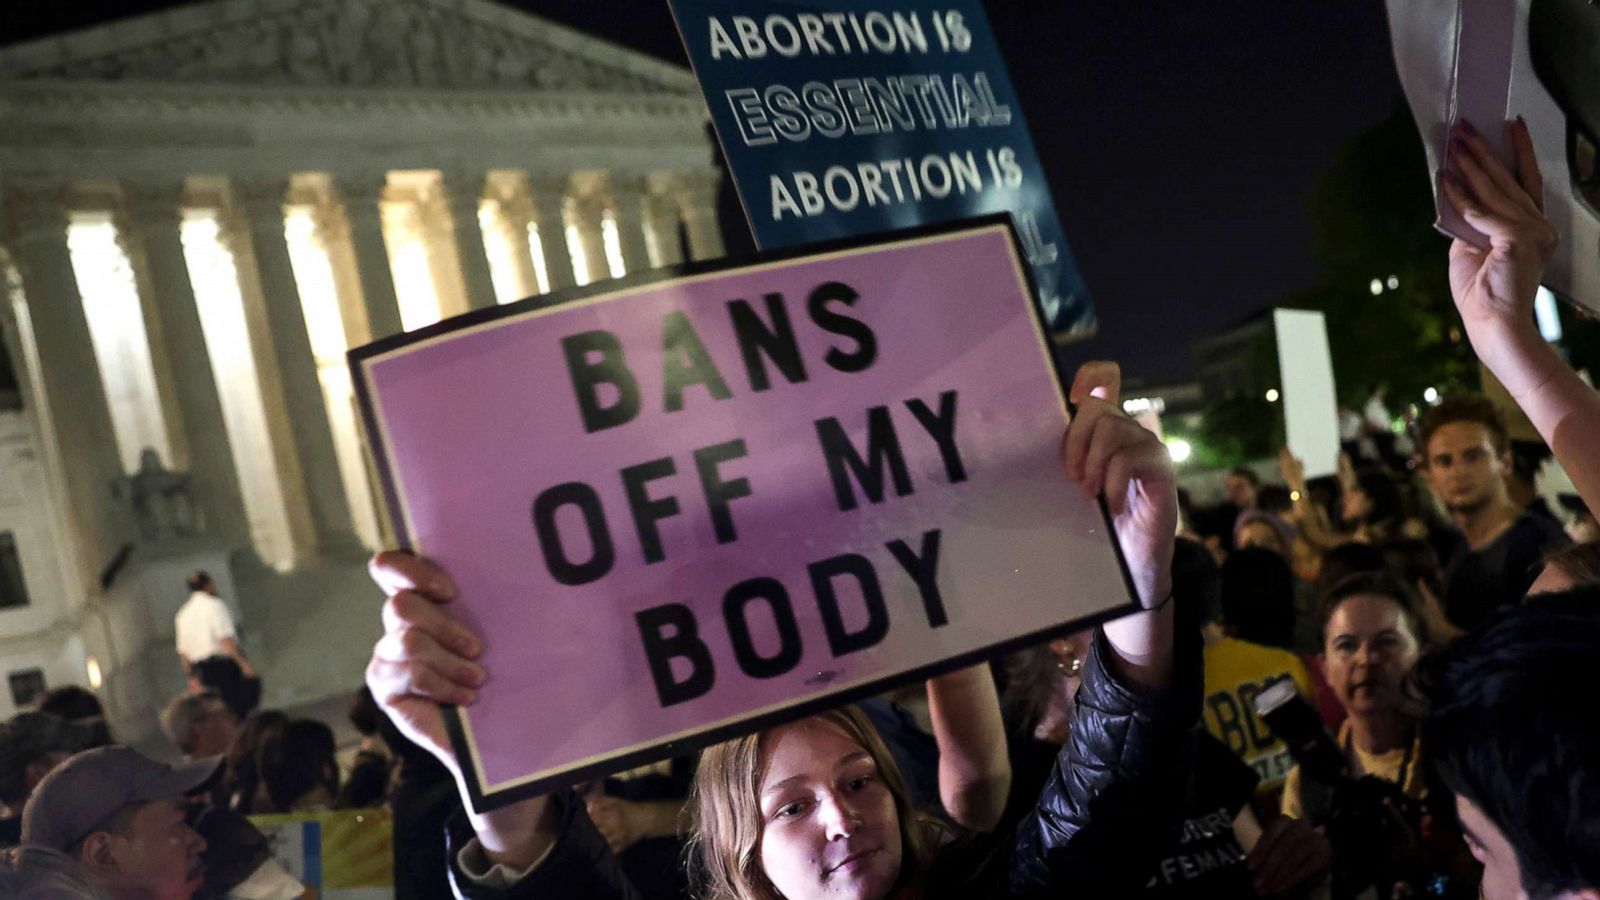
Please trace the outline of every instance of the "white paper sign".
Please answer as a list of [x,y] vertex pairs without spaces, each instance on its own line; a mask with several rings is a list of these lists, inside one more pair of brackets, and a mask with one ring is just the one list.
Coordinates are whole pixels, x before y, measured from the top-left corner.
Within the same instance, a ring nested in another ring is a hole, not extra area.
[[1287,444],[1292,453],[1303,462],[1306,478],[1336,475],[1340,450],[1335,382],[1323,313],[1311,311],[1278,309],[1274,314]]
[[[1531,130],[1544,183],[1544,208],[1563,239],[1545,272],[1545,284],[1561,297],[1600,311],[1600,195],[1586,201],[1569,165],[1569,145],[1583,118],[1574,99],[1565,111],[1550,90],[1572,91],[1565,83],[1589,77],[1600,79],[1600,45],[1589,47],[1587,57],[1580,48],[1600,33],[1600,8],[1583,0],[1386,0],[1398,73],[1426,150],[1439,230],[1485,248],[1488,240],[1464,222],[1442,194],[1440,173],[1452,126],[1462,118],[1472,124],[1502,162],[1512,166],[1513,154],[1504,123],[1522,115]],[[1535,56],[1563,61],[1559,66],[1544,65],[1545,82],[1535,63]],[[1535,28],[1530,31],[1530,11],[1536,7]]]

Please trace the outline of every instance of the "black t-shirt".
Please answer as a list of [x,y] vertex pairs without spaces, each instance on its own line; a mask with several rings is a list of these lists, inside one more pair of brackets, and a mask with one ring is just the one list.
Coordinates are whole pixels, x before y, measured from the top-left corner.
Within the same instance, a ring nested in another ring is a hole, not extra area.
[[1234,820],[1253,798],[1259,778],[1253,768],[1239,759],[1227,746],[1204,732],[1198,741],[1183,829],[1177,845],[1165,851],[1147,883],[1143,897],[1167,900],[1209,900],[1215,898],[1254,898],[1253,877],[1245,863],[1246,854],[1232,829]]
[[[1259,780],[1255,770],[1209,733],[1198,735],[1194,770],[1191,774],[1190,795],[1185,806],[1183,830],[1177,844],[1163,851],[1155,870],[1148,877],[1143,897],[1164,900],[1230,900],[1255,897],[1252,875],[1244,864],[1246,854],[1234,835],[1233,821],[1252,800]],[[1061,748],[1014,732],[1010,752],[1013,771],[1012,791],[1001,827],[1009,830],[1032,809]]]
[[1567,544],[1568,540],[1559,524],[1540,516],[1523,514],[1498,537],[1483,549],[1472,551],[1463,540],[1446,566],[1443,602],[1447,617],[1459,628],[1470,631],[1482,624],[1495,609],[1519,604],[1536,577],[1546,554]]

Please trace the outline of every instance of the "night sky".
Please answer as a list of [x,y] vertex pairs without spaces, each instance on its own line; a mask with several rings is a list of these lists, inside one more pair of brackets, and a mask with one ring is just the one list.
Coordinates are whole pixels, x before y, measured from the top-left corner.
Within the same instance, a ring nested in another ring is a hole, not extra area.
[[[1307,202],[1314,183],[1346,139],[1386,116],[1401,101],[1380,0],[1158,0],[985,0],[1051,185],[1057,207],[1100,314],[1100,334],[1072,354],[1119,358],[1129,374],[1151,380],[1182,377],[1189,373],[1188,341],[1223,328],[1311,283],[1315,276]],[[665,0],[524,0],[511,4],[670,61],[686,64]],[[0,40],[7,43],[175,4],[154,0],[83,0],[43,3],[13,1],[0,12]],[[731,190],[725,191],[724,222],[731,249],[751,246]]]

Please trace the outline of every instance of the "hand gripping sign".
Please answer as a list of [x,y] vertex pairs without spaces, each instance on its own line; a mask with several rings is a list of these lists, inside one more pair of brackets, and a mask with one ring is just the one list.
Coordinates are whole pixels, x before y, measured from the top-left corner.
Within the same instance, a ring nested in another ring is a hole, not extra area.
[[1068,411],[1008,219],[996,217],[808,255],[770,256],[752,264],[689,268],[663,281],[597,289],[553,306],[532,301],[481,311],[352,351],[350,364],[400,540],[445,565],[459,585],[456,613],[484,639],[488,682],[475,705],[448,717],[479,809],[812,713],[1133,608],[1132,592],[1103,508],[1068,484],[1058,457]]

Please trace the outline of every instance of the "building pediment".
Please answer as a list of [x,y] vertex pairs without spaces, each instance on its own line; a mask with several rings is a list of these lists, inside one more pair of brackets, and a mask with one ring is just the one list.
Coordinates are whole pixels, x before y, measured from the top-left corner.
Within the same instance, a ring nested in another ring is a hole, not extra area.
[[695,82],[689,72],[532,15],[484,0],[213,0],[0,48],[0,79],[312,88],[321,87],[487,91],[591,92],[695,96]]

